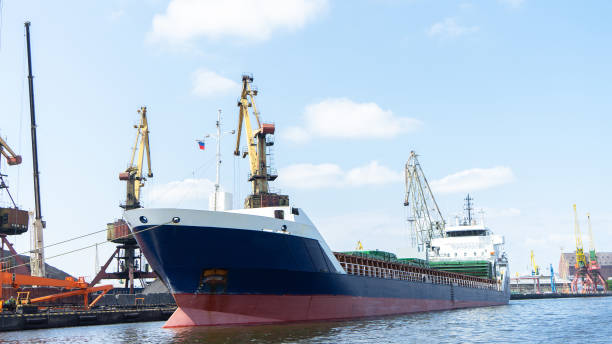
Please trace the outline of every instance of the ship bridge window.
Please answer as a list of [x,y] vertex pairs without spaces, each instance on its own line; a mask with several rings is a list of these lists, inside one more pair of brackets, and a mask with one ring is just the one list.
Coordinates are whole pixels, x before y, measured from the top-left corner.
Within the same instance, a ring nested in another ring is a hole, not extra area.
[[292,207],[291,209],[291,213],[294,215],[298,215],[299,217],[299,212],[298,208],[296,208]]
[[455,237],[474,236],[486,236],[487,232],[486,230],[466,230],[464,231],[451,231],[446,233],[447,237]]
[[284,219],[284,210],[275,210],[274,213],[274,217],[277,219]]

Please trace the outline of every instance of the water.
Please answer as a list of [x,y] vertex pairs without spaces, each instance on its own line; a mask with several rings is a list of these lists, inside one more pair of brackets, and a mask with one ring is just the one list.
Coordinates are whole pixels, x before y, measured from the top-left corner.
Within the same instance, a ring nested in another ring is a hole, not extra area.
[[490,307],[425,313],[351,321],[214,328],[208,327],[173,329],[162,329],[163,322],[124,324],[10,332],[0,334],[0,343],[214,343],[434,343],[612,343],[612,297],[592,298],[528,300],[511,301],[508,306]]

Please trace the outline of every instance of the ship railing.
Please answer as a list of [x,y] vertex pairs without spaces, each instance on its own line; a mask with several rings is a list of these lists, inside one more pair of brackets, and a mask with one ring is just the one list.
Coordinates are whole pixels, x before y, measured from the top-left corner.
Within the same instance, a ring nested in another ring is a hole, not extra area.
[[355,263],[339,262],[347,274],[361,276],[417,282],[451,285],[472,288],[476,288],[496,290],[500,291],[502,286],[498,283],[490,283],[461,278],[457,278],[446,276],[421,273],[373,266]]

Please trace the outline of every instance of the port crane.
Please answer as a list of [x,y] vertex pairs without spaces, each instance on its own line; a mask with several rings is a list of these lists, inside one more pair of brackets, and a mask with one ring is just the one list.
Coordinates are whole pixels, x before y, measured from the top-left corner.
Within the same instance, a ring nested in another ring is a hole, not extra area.
[[590,275],[593,280],[594,286],[594,291],[598,291],[596,290],[599,283],[605,291],[607,288],[607,284],[603,277],[601,273],[601,268],[598,262],[593,238],[591,220],[590,213],[587,213],[587,217],[589,233],[589,249],[588,270]]
[[536,263],[534,253],[532,249],[531,252],[531,258],[530,256],[531,262],[532,270],[531,272],[532,276],[539,276],[540,274],[539,266]]
[[[124,220],[121,219],[107,225],[107,240],[119,244],[114,252],[102,267],[89,285],[93,286],[103,279],[113,279],[124,280],[124,287],[129,288],[130,294],[134,294],[134,279],[140,280],[157,277],[153,272],[148,270],[148,265],[142,266],[143,258],[137,243]],[[119,179],[126,182],[126,202],[119,207],[129,210],[142,207],[140,201],[141,189],[145,184],[146,179],[143,175],[144,160],[146,155],[148,172],[146,177],[153,178],[152,174],[149,141],[149,131],[146,107],[142,107],[137,111],[140,118],[138,124],[133,126],[136,130],[136,140],[132,150],[130,162],[125,171],[119,174]],[[115,258],[117,262],[117,272],[105,272]]]
[[574,225],[576,245],[576,259],[574,279],[572,280],[571,287],[574,293],[578,292],[578,282],[580,281],[582,284],[582,291],[583,293],[595,291],[593,290],[594,284],[588,270],[588,263],[585,256],[581,236],[580,228],[577,215],[576,204],[573,205],[574,219]]
[[552,293],[556,293],[556,287],[554,275],[553,265],[551,263],[550,266],[550,274],[551,291]]
[[46,223],[43,219],[41,207],[40,182],[40,175],[38,165],[37,140],[34,97],[34,92],[31,55],[30,38],[30,22],[25,22],[27,56],[28,64],[29,106],[30,104],[31,134],[32,157],[33,175],[33,180],[35,204],[32,239],[32,248],[30,262],[30,268],[32,276],[46,277],[44,253],[43,228],[46,228]]
[[[240,147],[243,121],[246,133],[245,138],[247,143],[247,147],[242,153],[242,158],[249,156],[249,164],[250,170],[248,179],[252,184],[252,193],[245,200],[245,208],[253,208],[283,206],[289,206],[289,197],[286,195],[281,195],[270,191],[269,186],[269,181],[274,181],[277,177],[276,171],[270,167],[270,152],[269,148],[273,146],[274,142],[271,136],[275,133],[275,125],[271,123],[262,123],[255,102],[255,97],[258,93],[258,90],[252,87],[253,77],[250,75],[242,75],[242,89],[240,98],[237,104],[239,111],[236,146],[234,153],[235,156],[241,156]],[[249,108],[251,108],[256,122],[255,131],[251,119]]]
[[[7,238],[8,235],[17,235],[22,234],[28,230],[29,219],[29,215],[27,211],[18,208],[14,200],[4,179],[5,175],[0,173],[0,189],[4,189],[9,197],[13,207],[4,207],[0,208],[0,237],[1,241],[0,260],[4,263],[4,250],[5,246],[9,250],[10,254],[15,260],[15,272],[22,274],[29,274],[27,267],[20,255],[16,251],[13,246]],[[0,152],[7,162],[8,166],[13,166],[21,164],[22,160],[21,156],[15,153],[4,139],[0,138]]]
[[411,226],[411,233],[413,236],[413,245],[416,245],[420,251],[425,250],[427,261],[431,244],[431,240],[440,237],[444,237],[445,222],[424,173],[418,160],[418,156],[414,151],[410,151],[410,156],[405,166],[405,184],[406,190],[404,206],[408,207],[408,220]]

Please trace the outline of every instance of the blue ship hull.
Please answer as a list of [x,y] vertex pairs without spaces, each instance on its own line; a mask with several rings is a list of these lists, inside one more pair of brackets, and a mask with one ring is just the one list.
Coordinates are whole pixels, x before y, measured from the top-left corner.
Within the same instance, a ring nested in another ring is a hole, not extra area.
[[152,226],[139,226],[131,229],[149,263],[170,289],[180,307],[165,326],[214,325],[350,318],[468,307],[507,304],[509,299],[508,287],[501,291],[496,290],[353,275],[339,272],[316,240],[304,237],[244,229],[164,225],[151,230],[141,231]]

